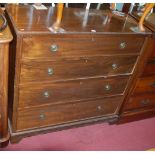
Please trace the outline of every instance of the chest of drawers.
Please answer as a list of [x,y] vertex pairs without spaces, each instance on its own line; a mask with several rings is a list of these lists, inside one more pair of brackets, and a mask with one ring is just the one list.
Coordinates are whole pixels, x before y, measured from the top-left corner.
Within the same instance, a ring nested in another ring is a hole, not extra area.
[[[12,39],[12,35],[11,34],[8,25],[4,30],[0,32],[0,145],[3,142],[7,141],[9,139],[8,124],[8,90],[8,70],[9,64],[8,66],[9,49],[9,43]],[[1,26],[3,22],[4,22],[1,17],[0,20],[0,24]],[[2,12],[2,10],[0,10],[1,14]]]
[[[155,39],[154,35],[155,29],[155,13],[153,13],[149,15],[145,21],[144,25],[148,27],[153,33],[153,39],[154,37],[152,44],[154,45],[150,49],[149,55],[144,66],[143,72],[141,73],[137,79],[137,81],[131,93],[131,94],[124,105],[124,107],[122,110],[122,118],[121,122],[127,122],[135,120],[138,120],[155,116],[155,99],[154,95],[155,91]],[[138,14],[138,13],[134,12],[132,15],[138,22],[140,17]]]
[[[148,29],[145,33],[137,33],[132,31],[131,27],[137,26],[136,21],[128,16],[120,17],[109,12],[90,10],[87,19],[83,18],[85,11],[84,9],[77,9],[65,8],[63,15],[63,19],[61,25],[64,33],[53,33],[48,28],[55,21],[55,11],[52,7],[45,10],[37,10],[31,6],[26,6],[8,5],[6,9],[6,13],[14,38],[10,49],[14,51],[10,57],[10,63],[12,67],[9,72],[10,74],[9,89],[10,90],[9,97],[9,113],[11,140],[13,142],[25,136],[68,128],[101,121],[106,121],[110,122],[117,121],[119,117],[119,112],[124,100],[136,78],[137,72],[140,73],[140,65],[143,65],[148,54],[147,51],[149,42],[152,42],[151,33]],[[103,23],[103,18],[108,18],[110,22]]]

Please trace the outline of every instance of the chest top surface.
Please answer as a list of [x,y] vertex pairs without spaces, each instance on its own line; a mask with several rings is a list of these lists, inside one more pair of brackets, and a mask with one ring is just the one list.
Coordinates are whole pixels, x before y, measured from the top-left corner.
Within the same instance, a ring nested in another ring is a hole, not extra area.
[[[137,32],[134,32],[133,28],[137,27],[138,25],[136,21],[131,17],[127,15],[123,16],[119,16],[109,11],[97,10],[90,10],[86,11],[85,9],[79,8],[78,9],[72,8],[64,8],[62,20],[61,24],[61,28],[65,31],[62,32],[65,34],[77,34],[75,33],[84,34],[91,34],[95,32],[97,34],[110,34],[137,34]],[[11,20],[16,31],[16,32],[21,33],[47,33],[51,34],[52,33],[49,29],[54,23],[56,19],[57,8],[48,7],[48,9],[46,10],[36,10],[33,6],[27,5],[26,6],[22,5],[9,4],[6,8],[7,13],[9,16]],[[138,32],[141,34],[147,34],[151,32],[147,29],[146,32]]]
[[[148,14],[148,15],[145,20],[145,24],[144,22],[145,26],[146,26],[150,28],[154,33],[155,31],[155,13],[152,13]],[[139,20],[142,15],[141,13],[137,12],[133,12],[132,15],[133,16]]]

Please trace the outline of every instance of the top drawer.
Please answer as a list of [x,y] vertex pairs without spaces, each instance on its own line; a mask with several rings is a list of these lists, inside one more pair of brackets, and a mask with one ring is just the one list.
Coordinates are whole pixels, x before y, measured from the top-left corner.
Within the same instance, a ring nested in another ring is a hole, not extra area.
[[64,36],[64,37],[59,38],[55,38],[51,35],[46,35],[44,36],[38,36],[24,37],[23,40],[22,58],[25,59],[40,59],[49,60],[64,57],[77,57],[88,56],[107,55],[130,54],[134,54],[138,55],[140,52],[141,47],[144,41],[144,37],[134,37],[134,41],[133,36],[129,35],[130,36],[111,36],[105,35],[102,37],[92,37],[94,36],[87,38],[68,38]]

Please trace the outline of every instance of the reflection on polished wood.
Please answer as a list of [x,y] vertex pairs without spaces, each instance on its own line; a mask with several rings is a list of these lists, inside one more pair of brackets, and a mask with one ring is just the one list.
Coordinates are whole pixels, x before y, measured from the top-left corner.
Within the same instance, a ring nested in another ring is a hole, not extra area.
[[110,6],[111,11],[112,10],[116,10],[116,3],[111,3]]
[[[132,27],[138,27],[138,25],[135,20],[130,17],[130,16],[126,15],[123,17],[118,16],[114,14],[109,11],[93,10],[94,9],[88,10],[87,10],[80,8],[74,9],[76,8],[64,8],[63,15],[63,19],[61,22],[61,28],[64,29],[63,33],[93,33],[91,32],[100,33],[129,33],[133,34],[136,33],[131,30]],[[48,29],[55,23],[56,19],[57,9],[55,8],[50,7],[46,10],[37,10],[31,6],[8,5],[6,9],[8,10],[9,14],[11,14],[13,23],[15,27],[17,32],[28,33],[28,32],[33,33],[41,32],[44,33],[53,33]],[[90,11],[87,14],[87,18],[85,17],[86,11]],[[150,32],[147,30],[146,28],[146,32]],[[51,19],[49,20],[46,19]],[[82,23],[87,23],[85,24]]]
[[[144,25],[151,29],[151,30],[155,31],[155,13],[152,13],[148,15],[146,19],[145,17],[144,24]],[[133,12],[131,15],[138,20],[141,18],[141,14],[140,13],[136,11],[137,12]]]
[[141,18],[140,17],[139,26],[140,31],[145,31],[145,29],[143,25],[145,19],[147,15],[155,5],[155,3],[149,3],[151,4],[147,4],[144,12]]
[[54,30],[57,31],[58,31],[58,30],[60,27],[61,22],[63,13],[63,6],[64,8],[63,3],[58,3],[57,8],[57,17],[56,21],[53,26]]

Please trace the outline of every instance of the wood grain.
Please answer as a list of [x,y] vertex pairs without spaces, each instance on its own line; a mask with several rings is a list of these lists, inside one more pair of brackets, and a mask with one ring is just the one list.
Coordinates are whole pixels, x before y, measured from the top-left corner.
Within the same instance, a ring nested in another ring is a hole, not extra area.
[[[135,27],[139,26],[138,25],[136,21],[134,19],[127,15],[123,16],[118,16],[111,12],[107,10],[107,11],[91,9],[88,13],[85,8],[64,8],[63,12],[63,16],[60,27],[63,30],[58,33],[58,34],[62,33],[66,34],[67,33],[76,33],[90,34],[90,35],[95,31],[91,31],[95,29],[96,33],[114,33],[123,34],[128,33],[135,35],[136,33],[130,28]],[[50,7],[46,10],[37,10],[32,6],[28,5],[28,6],[12,4],[6,5],[6,9],[9,15],[12,19],[12,22],[17,33],[27,33],[31,34],[38,33],[43,33],[54,34],[54,32],[52,32],[48,29],[55,23],[56,19],[56,12],[57,10],[51,7]],[[147,28],[146,31],[148,33],[150,32]]]
[[[139,55],[140,49],[144,41],[144,37],[134,37],[134,44],[133,41],[133,36],[129,35],[125,37],[118,35],[110,35],[95,37],[94,35],[93,40],[91,36],[87,38],[81,38],[79,39],[77,35],[74,39],[71,35],[70,38],[64,37],[66,38],[54,38],[50,36],[52,35],[43,35],[41,36],[35,36],[29,37],[31,36],[25,37],[23,39],[23,48],[22,59],[28,59],[33,60],[31,59],[44,60],[54,60],[59,59],[65,57],[73,57],[94,56],[102,56],[111,55],[121,55],[119,54],[125,55],[130,54]],[[51,51],[51,46],[53,45],[57,45],[58,49],[55,53]],[[126,46],[123,48],[120,47],[122,43]]]
[[[147,90],[148,88],[150,92],[154,90],[155,89],[152,89],[150,85],[148,87],[148,82],[152,79],[153,81],[153,78],[152,77],[144,78],[141,77],[142,73],[144,73],[144,70],[147,64],[148,60],[149,58],[150,60],[150,55],[154,46],[154,42],[153,38],[146,38],[145,44],[143,46],[142,51],[143,51],[139,61],[138,62],[136,70],[135,68],[135,73],[133,74],[134,82],[132,82],[130,89],[128,92],[128,94],[125,99],[122,106],[121,105],[120,114],[120,119],[118,123],[121,122],[125,122],[125,120],[127,121],[132,120],[130,121],[134,120],[137,116],[137,120],[141,118],[142,119],[143,119],[142,115],[138,116],[138,112],[142,110],[142,108],[133,109],[132,111],[127,111],[126,108],[128,106],[130,98],[133,97],[130,95],[134,95],[139,94],[144,95],[148,92]],[[139,87],[139,82],[143,80],[141,79],[145,79],[145,83],[144,86],[142,81],[141,83],[141,87]],[[149,110],[150,108],[150,106],[148,110],[147,106],[144,107],[145,111]],[[122,117],[126,117],[125,113],[128,112],[128,114],[127,119]],[[137,90],[138,87],[138,93],[135,93]],[[134,114],[133,111],[136,111]],[[147,112],[148,116],[151,116],[148,114]],[[143,88],[146,87],[147,89]],[[153,108],[152,106],[151,108]],[[135,117],[134,115],[135,113]],[[133,116],[133,119],[132,118]]]
[[[119,77],[121,78],[116,78],[106,79],[102,78],[94,79],[89,79],[73,81],[69,81],[53,83],[40,84],[20,85],[19,98],[19,105],[18,105],[20,108],[25,107],[37,106],[41,105],[52,104],[57,104],[85,100],[98,98],[102,98],[108,96],[115,96],[119,94],[123,94],[127,84],[129,77]],[[110,90],[106,90],[106,88],[107,84],[110,88]],[[48,96],[44,94],[48,92]]]
[[114,98],[108,98],[100,100],[97,100],[85,102],[80,102],[67,104],[61,105],[55,105],[38,108],[33,108],[26,110],[27,109],[18,111],[18,115],[19,115],[17,123],[17,130],[23,130],[33,128],[38,128],[42,127],[55,125],[67,123],[74,121],[84,120],[84,119],[96,117],[100,117],[112,114],[114,114],[117,109],[118,105],[122,102],[122,97],[116,97]]
[[21,68],[20,81],[21,84],[31,82],[58,81],[69,80],[82,78],[99,77],[106,77],[124,75],[131,75],[133,71],[135,65],[137,61],[137,56],[111,56],[107,57],[102,56],[98,57],[88,57],[67,59],[63,59],[58,61],[48,61],[40,62],[32,61],[22,62]]
[[153,58],[154,59],[149,59],[147,63],[141,76],[143,77],[154,76],[155,76],[155,59]]
[[155,32],[154,34],[154,44],[153,42],[154,47],[151,54],[150,58],[155,58]]
[[[145,18],[144,23],[145,26],[154,32],[155,32],[155,20],[154,22],[155,17],[155,13],[152,13],[148,14],[147,18]],[[139,15],[137,11],[134,11],[134,13],[133,11],[131,15],[139,21],[139,20],[141,16],[140,13]]]
[[153,117],[154,117],[155,113],[155,107],[148,108],[144,107],[143,109],[137,109],[137,112],[136,110],[134,111],[129,111],[124,113],[121,117],[120,122],[119,120],[118,124],[127,123],[134,121],[138,121],[143,119],[147,119]]
[[146,93],[144,94],[135,95],[131,97],[130,98],[127,104],[126,105],[125,110],[129,110],[138,109],[146,107],[150,107],[150,105],[152,109],[152,106],[155,106],[155,97],[154,93]]
[[[11,136],[18,140],[23,136],[34,135],[37,133],[44,133],[49,130],[54,131],[54,129],[64,129],[67,127],[78,126],[82,124],[97,122],[103,120],[112,121],[113,120],[117,121],[120,115],[120,109],[123,105],[123,101],[130,93],[131,88],[135,85],[138,77],[146,63],[149,51],[146,47],[151,47],[150,39],[151,31],[147,29],[146,33],[138,33],[131,29],[137,26],[137,22],[129,16],[120,17],[108,11],[102,11],[90,10],[87,20],[85,13],[88,13],[83,9],[70,9],[65,8],[61,25],[63,32],[54,33],[49,30],[49,26],[51,26],[55,20],[55,10],[48,8],[48,10],[36,10],[31,6],[11,5],[7,5],[6,10],[6,14],[15,39],[13,41],[11,48],[13,52],[10,58],[10,64],[13,68],[9,71],[10,75],[9,97],[10,121],[10,126]],[[118,68],[114,70],[111,67],[113,63],[118,63]],[[48,68],[53,69],[53,74],[49,76],[47,72]],[[51,50],[54,44],[56,51]]]
[[[0,32],[0,144],[1,148],[5,142],[8,141],[9,137],[8,126],[8,75],[9,61],[8,63],[9,55],[9,44],[12,39],[13,38],[9,28],[9,26],[7,26],[4,30]],[[0,24],[2,23],[2,19],[0,19]],[[0,12],[3,13],[3,12],[0,8]]]
[[135,87],[134,92],[134,94],[138,94],[148,92],[146,93],[151,92],[153,92],[151,93],[155,92],[155,76],[149,76],[151,77],[147,77],[138,79],[138,80]]

